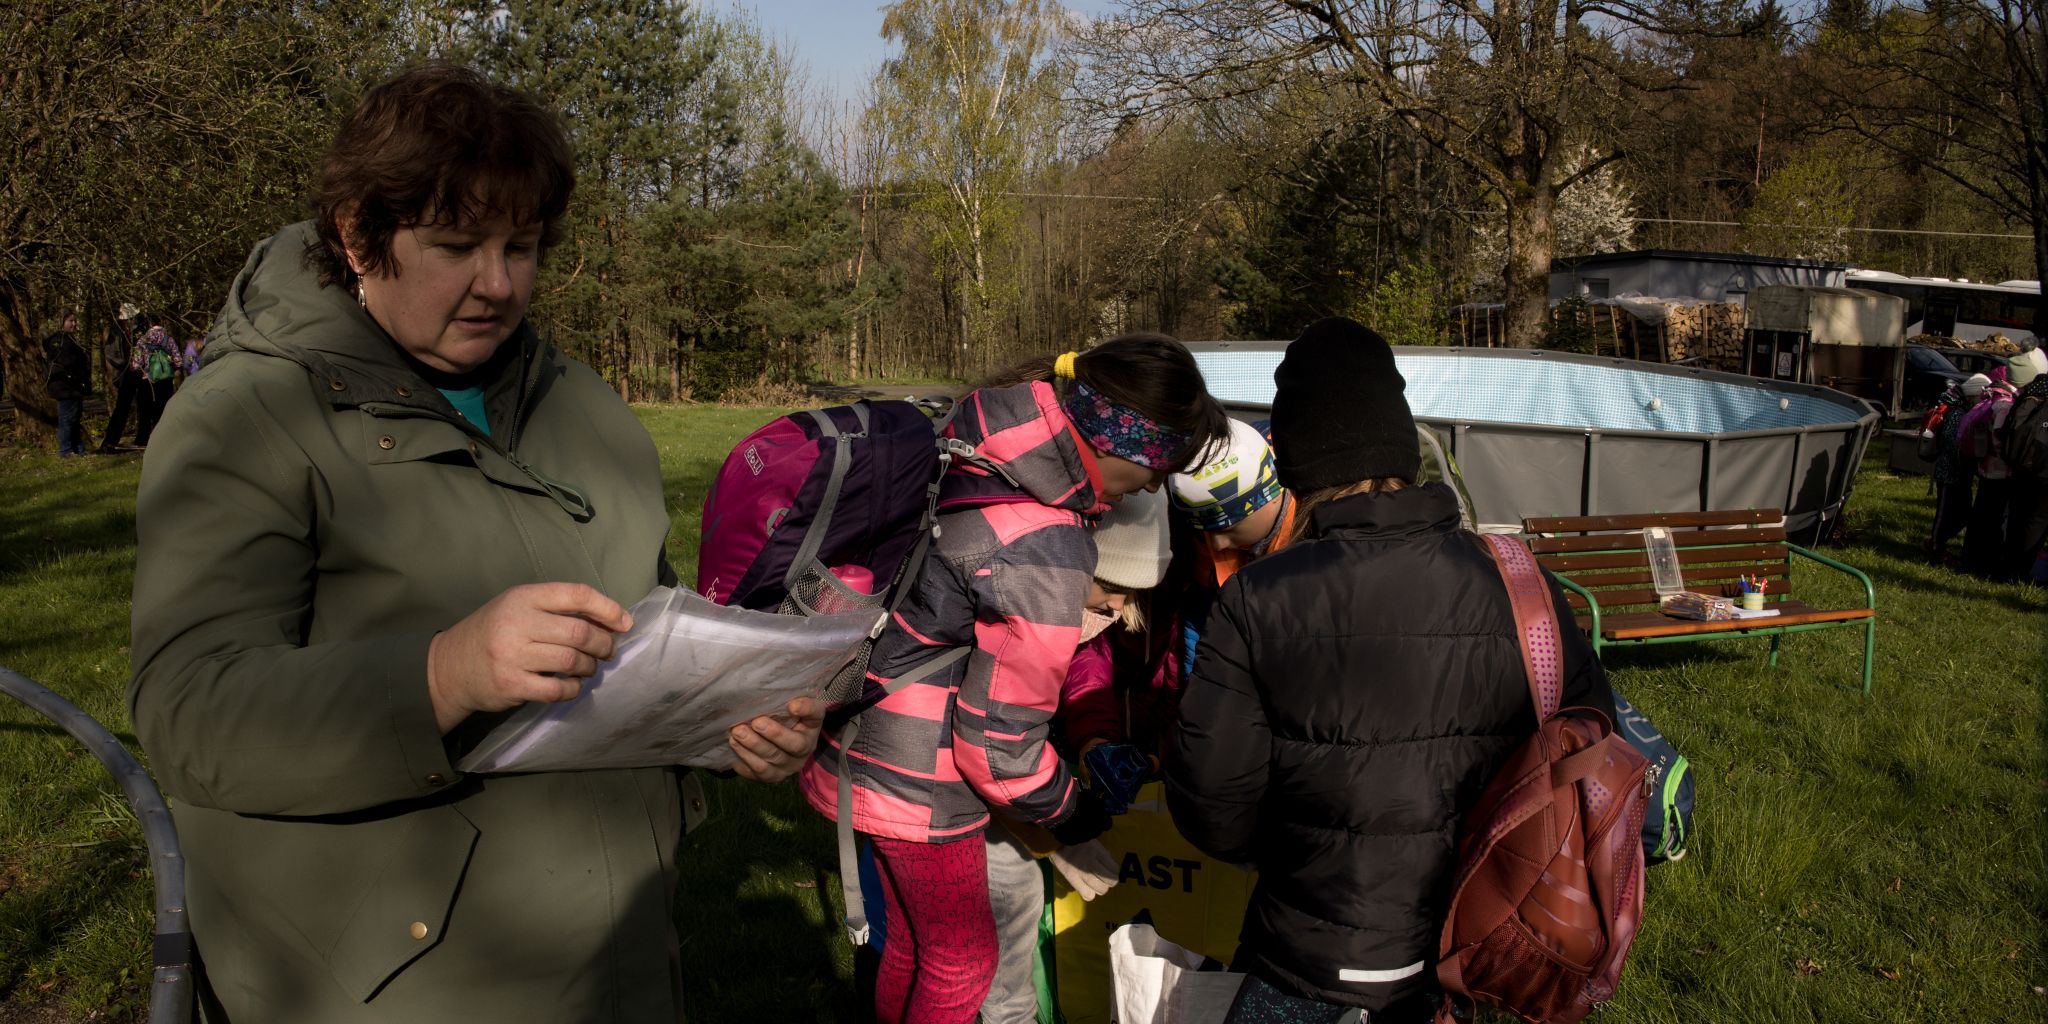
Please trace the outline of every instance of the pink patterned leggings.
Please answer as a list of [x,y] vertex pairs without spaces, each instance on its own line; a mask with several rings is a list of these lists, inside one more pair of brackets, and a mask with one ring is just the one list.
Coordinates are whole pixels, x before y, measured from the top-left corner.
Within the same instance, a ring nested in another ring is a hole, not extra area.
[[972,1024],[992,984],[997,956],[997,941],[988,889],[986,845],[978,834],[938,845],[871,836],[886,905],[887,934],[876,982],[876,1013],[879,1024]]

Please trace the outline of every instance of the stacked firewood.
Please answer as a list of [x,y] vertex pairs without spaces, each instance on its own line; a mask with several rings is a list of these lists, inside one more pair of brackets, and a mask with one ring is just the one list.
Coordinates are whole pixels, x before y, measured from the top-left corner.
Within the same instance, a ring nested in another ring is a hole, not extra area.
[[[1739,371],[1744,362],[1743,309],[1740,305],[1675,301],[1661,304],[1664,316],[1662,322],[1639,317],[1618,306],[1595,307],[1607,315],[1594,320],[1598,353],[1654,362],[1681,363],[1711,369]],[[1636,304],[1657,300],[1633,300]]]
[[1666,361],[1675,363],[1693,360],[1693,365],[1722,370],[1739,370],[1744,362],[1744,311],[1741,305],[1727,303],[1695,303],[1669,306],[1664,327],[1666,336]]

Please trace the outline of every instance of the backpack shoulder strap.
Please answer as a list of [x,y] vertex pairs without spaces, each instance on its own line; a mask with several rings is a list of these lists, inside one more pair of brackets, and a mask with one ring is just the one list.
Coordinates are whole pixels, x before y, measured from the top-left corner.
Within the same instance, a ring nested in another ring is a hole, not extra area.
[[[871,936],[859,880],[857,841],[852,821],[853,809],[851,750],[858,737],[860,720],[857,714],[843,726],[838,739],[840,754],[838,761],[836,832],[845,924],[850,941],[857,946],[866,944]],[[885,695],[929,676],[955,663],[970,653],[972,646],[957,646],[924,661],[883,685]]]
[[[815,422],[819,433],[820,447],[829,450],[832,460],[825,492],[785,576],[783,583],[785,593],[795,593],[803,573],[810,565],[828,532],[835,507],[851,465],[852,457],[848,444],[852,437],[842,434],[830,413],[822,409],[812,409],[802,412]],[[861,435],[866,433],[867,419],[865,406],[857,403],[854,408],[861,421]]]
[[1539,725],[1557,713],[1561,702],[1563,681],[1562,646],[1548,582],[1531,553],[1519,540],[1503,534],[1481,535],[1490,548],[1510,598],[1516,621],[1516,632]]

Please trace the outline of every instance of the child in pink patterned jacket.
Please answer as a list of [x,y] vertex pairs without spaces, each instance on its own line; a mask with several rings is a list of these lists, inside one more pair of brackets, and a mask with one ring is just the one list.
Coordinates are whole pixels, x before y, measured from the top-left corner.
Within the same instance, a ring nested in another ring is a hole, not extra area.
[[[857,739],[842,748],[848,716],[828,720],[826,737],[799,779],[808,802],[827,816],[850,814],[852,828],[871,838],[890,927],[876,983],[876,1018],[884,1024],[964,1024],[974,1019],[991,983],[996,950],[983,833],[992,807],[1074,845],[1095,838],[1109,823],[1100,801],[1079,788],[1048,740],[1052,715],[1080,637],[1082,614],[1096,560],[1090,521],[1126,494],[1157,489],[1167,474],[1185,467],[1227,427],[1187,349],[1169,337],[1124,335],[1084,352],[1030,363],[963,398],[947,429],[1003,474],[957,463],[945,481],[937,537],[911,592],[874,648],[868,671],[873,691],[956,649],[967,655],[887,692],[858,713]],[[839,806],[841,773],[848,772],[851,807]]]

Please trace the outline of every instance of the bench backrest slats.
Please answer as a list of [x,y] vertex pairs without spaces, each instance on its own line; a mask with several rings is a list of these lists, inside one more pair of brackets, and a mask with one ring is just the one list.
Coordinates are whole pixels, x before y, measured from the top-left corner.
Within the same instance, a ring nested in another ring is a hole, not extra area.
[[[1775,561],[1782,564],[1790,555],[1784,542],[1726,547],[1698,548],[1678,547],[1677,556],[1681,566],[1727,563]],[[1602,552],[1549,554],[1538,556],[1538,561],[1553,572],[1577,578],[1576,573],[1584,570],[1633,568],[1647,565],[1647,553],[1637,550],[1632,552],[1609,553]]]
[[[1526,519],[1522,525],[1540,565],[1592,592],[1604,612],[1658,604],[1641,530],[1652,525],[1670,527],[1686,589],[1718,596],[1736,596],[1743,577],[1764,577],[1770,599],[1780,599],[1790,593],[1789,547],[1780,509],[1758,509],[1711,512],[1588,517],[1551,517]],[[1580,617],[1590,616],[1587,599],[1570,590],[1566,595]]]
[[[1612,550],[1643,550],[1644,544],[1643,535],[1638,531],[1616,533],[1599,533],[1564,536],[1538,536],[1530,539],[1529,546],[1536,554]],[[1743,544],[1786,540],[1786,531],[1782,525],[1773,524],[1765,526],[1699,530],[1674,530],[1672,536],[1677,547],[1725,544]]]
[[1781,524],[1784,518],[1780,509],[1760,509],[1602,516],[1536,517],[1523,520],[1524,535],[1562,533],[1576,533],[1641,529],[1648,526],[1699,527]]
[[[1596,596],[1604,611],[1659,603],[1660,596],[1654,588],[1629,589],[1596,591]],[[1574,609],[1581,615],[1587,615],[1587,601],[1577,593],[1568,592],[1567,597]]]
[[[1757,563],[1697,568],[1684,573],[1686,588],[1711,593],[1717,585],[1735,585],[1742,576],[1761,577],[1773,581],[1769,584],[1771,593],[1778,593],[1787,585],[1788,569],[1784,563]],[[1571,574],[1572,581],[1599,595],[1602,600],[1606,600],[1605,589],[1643,587],[1653,583],[1653,574],[1647,569],[1607,572]]]

